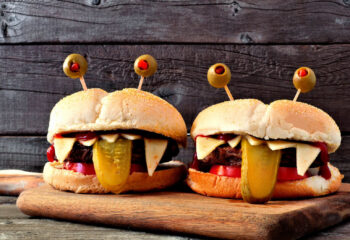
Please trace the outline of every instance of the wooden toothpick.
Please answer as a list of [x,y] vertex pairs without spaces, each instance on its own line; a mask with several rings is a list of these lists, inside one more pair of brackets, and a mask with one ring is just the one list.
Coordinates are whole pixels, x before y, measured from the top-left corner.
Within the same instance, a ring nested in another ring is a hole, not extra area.
[[301,88],[300,90],[299,88],[293,100],[293,102],[296,102],[301,92]]
[[138,90],[141,90],[143,84],[144,78],[144,76],[141,76],[138,87]]
[[228,87],[227,86],[226,84],[224,87],[224,88],[230,100],[230,101],[234,101],[234,99]]
[[88,89],[83,76],[80,77],[80,82],[84,90],[85,91],[89,90]]

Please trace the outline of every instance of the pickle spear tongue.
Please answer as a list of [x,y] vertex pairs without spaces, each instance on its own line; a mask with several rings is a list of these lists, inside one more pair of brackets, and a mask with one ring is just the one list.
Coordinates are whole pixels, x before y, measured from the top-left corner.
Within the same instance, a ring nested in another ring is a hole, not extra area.
[[102,186],[106,189],[112,192],[117,193],[121,192],[129,176],[130,172],[132,149],[132,141],[125,139],[119,139],[115,142],[111,143],[105,140],[100,140],[95,143],[93,147],[93,162],[97,178]]
[[273,151],[265,144],[254,146],[250,145],[249,141],[245,138],[243,138],[241,143],[242,151],[241,185],[241,190],[242,196],[244,201],[251,203],[263,203],[269,201],[272,196],[274,188],[276,183],[278,170],[281,156],[281,151],[279,150]]

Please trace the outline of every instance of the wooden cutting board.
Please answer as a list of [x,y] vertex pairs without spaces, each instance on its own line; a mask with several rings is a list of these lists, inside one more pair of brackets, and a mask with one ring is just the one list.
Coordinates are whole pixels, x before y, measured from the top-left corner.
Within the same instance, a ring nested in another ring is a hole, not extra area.
[[272,201],[263,205],[254,205],[238,200],[211,198],[188,192],[169,191],[140,194],[105,195],[79,194],[58,191],[46,185],[22,192],[18,199],[17,204],[21,211],[27,215],[60,219],[79,222],[102,224],[121,227],[155,231],[174,232],[199,235],[218,238],[251,239],[295,239],[307,234],[339,223],[350,216],[350,184],[343,184],[338,193],[326,197],[310,199],[289,201]]
[[44,184],[44,181],[42,177],[42,173],[28,172],[20,170],[0,170],[0,195],[9,195],[18,196],[22,191],[40,186]]

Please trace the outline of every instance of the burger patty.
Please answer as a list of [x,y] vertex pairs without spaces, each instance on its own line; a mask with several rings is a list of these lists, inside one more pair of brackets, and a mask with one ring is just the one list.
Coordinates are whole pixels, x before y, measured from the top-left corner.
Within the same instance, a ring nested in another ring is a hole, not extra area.
[[[200,171],[208,172],[213,165],[218,165],[235,166],[240,167],[242,159],[242,152],[240,148],[232,148],[226,144],[218,147],[206,157],[203,159],[198,161],[198,166]],[[288,148],[282,150],[282,154],[280,164],[281,167],[291,167],[296,168],[296,148]],[[311,164],[310,168],[318,167],[323,165],[320,154],[319,154],[315,161]]]
[[[92,146],[88,147],[80,144],[79,142],[75,142],[69,156],[64,160],[70,162],[88,163],[92,163]],[[143,140],[134,140],[132,147],[132,158],[131,162],[137,164],[146,165],[145,156],[145,149]],[[174,140],[170,139],[168,143],[167,149],[166,149],[160,162],[166,162],[171,160],[173,156],[177,155],[179,151],[177,143]]]

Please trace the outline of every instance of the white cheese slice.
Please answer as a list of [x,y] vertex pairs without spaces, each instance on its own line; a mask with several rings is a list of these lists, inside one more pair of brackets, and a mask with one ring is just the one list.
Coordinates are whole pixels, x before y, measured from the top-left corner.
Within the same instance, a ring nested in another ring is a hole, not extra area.
[[231,148],[235,148],[240,142],[242,137],[240,136],[238,136],[232,139],[227,142],[230,146]]
[[292,142],[282,141],[278,140],[276,141],[268,141],[267,144],[269,148],[273,151],[278,150],[289,148],[296,147],[296,143]]
[[118,139],[119,135],[120,134],[102,134],[104,135],[100,135],[102,139],[107,141],[109,143],[113,143]]
[[158,164],[162,157],[167,147],[168,141],[169,140],[163,139],[152,139],[144,138],[145,149],[146,161],[148,172],[148,176],[152,176],[158,165]]
[[297,171],[298,175],[303,176],[310,166],[314,161],[317,157],[320,152],[320,149],[311,145],[307,144],[297,143],[296,151],[297,163]]
[[85,146],[91,147],[89,146],[91,146],[96,142],[97,138],[92,138],[94,139],[84,140],[86,141],[80,140],[79,143]]
[[120,135],[126,139],[131,140],[143,139],[142,138],[141,136],[136,134],[123,133]]
[[225,143],[225,142],[226,141],[217,139],[206,137],[197,137],[196,140],[196,146],[197,158],[199,159],[203,159],[207,156],[214,150],[219,146]]
[[66,159],[70,152],[76,140],[75,138],[54,138],[54,143],[55,153],[58,160],[61,163]]
[[245,136],[248,141],[250,145],[255,146],[260,145],[264,143],[264,140],[261,140],[249,135],[247,135]]

